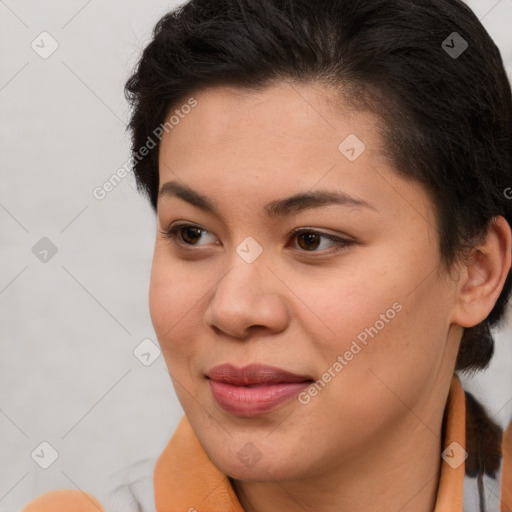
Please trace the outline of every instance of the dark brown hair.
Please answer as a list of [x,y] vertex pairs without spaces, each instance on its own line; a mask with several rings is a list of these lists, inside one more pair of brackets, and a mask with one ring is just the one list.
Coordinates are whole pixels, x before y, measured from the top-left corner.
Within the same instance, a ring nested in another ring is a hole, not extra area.
[[[190,0],[162,17],[155,26],[153,34],[124,90],[133,110],[128,128],[132,131],[132,152],[135,156],[157,127],[163,123],[170,111],[194,93],[215,85],[227,85],[256,90],[277,81],[314,82],[342,89],[348,102],[377,114],[380,120],[378,127],[389,157],[399,175],[422,183],[435,204],[441,257],[447,269],[481,239],[495,217],[501,215],[512,225],[512,201],[505,192],[512,186],[512,103],[510,86],[499,50],[474,13],[460,0],[237,0],[236,0]],[[512,275],[510,271],[499,297],[489,316],[478,325],[464,330],[454,371],[467,372],[487,368],[493,354],[494,344],[491,328],[502,323],[512,287]],[[156,211],[159,182],[158,149],[134,161],[134,170],[139,190],[145,193]],[[489,417],[484,413],[477,418],[494,431]]]

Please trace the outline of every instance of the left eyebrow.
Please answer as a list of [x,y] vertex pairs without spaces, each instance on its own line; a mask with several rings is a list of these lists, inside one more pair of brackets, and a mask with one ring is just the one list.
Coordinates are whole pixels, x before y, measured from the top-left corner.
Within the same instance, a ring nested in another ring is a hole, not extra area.
[[338,205],[365,208],[376,210],[374,206],[361,199],[353,197],[343,192],[338,191],[336,192],[328,190],[317,190],[319,191],[298,193],[288,197],[272,201],[265,206],[265,210],[268,216],[273,218],[282,217],[306,210],[333,205]]
[[[322,190],[318,190],[313,192],[309,191],[296,194],[269,202],[264,208],[267,214],[271,218],[279,218],[298,213],[305,210],[323,207],[331,205],[340,205],[354,207],[366,208],[376,210],[376,208],[365,200],[353,197],[341,191]],[[211,198],[198,192],[187,186],[175,181],[170,181],[163,184],[159,192],[159,196],[175,196],[207,212],[220,216],[217,205]]]

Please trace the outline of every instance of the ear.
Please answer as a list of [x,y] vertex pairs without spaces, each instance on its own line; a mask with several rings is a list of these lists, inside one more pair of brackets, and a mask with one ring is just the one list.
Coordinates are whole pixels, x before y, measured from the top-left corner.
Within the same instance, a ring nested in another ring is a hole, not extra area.
[[503,216],[497,216],[491,222],[484,239],[472,248],[470,253],[461,268],[460,279],[458,283],[458,297],[453,316],[452,321],[463,327],[473,327],[485,319],[492,310],[501,292],[511,267],[512,255],[512,234],[511,227]]

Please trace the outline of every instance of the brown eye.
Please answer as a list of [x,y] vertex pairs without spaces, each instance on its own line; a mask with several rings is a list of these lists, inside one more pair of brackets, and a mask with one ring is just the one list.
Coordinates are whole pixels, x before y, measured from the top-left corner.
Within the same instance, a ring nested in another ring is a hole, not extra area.
[[198,244],[197,241],[200,240],[203,235],[208,233],[207,231],[195,225],[189,224],[179,224],[162,231],[161,232],[163,236],[178,244],[189,246],[204,245],[202,244]]
[[[314,254],[318,253],[319,256],[325,256],[337,253],[356,243],[355,240],[347,239],[337,236],[316,231],[312,229],[301,228],[295,230],[291,233],[292,239],[297,238],[298,242],[297,244],[301,253],[310,253]],[[197,243],[204,235],[208,236],[209,232],[199,226],[190,224],[179,224],[159,232],[165,237],[169,239],[174,243],[179,246],[192,249],[197,246],[206,245]],[[331,247],[317,249],[322,246],[323,239],[331,242]]]
[[[319,255],[327,255],[339,252],[356,243],[354,240],[347,239],[333,235],[320,232],[310,229],[300,228],[302,229],[297,229],[292,232],[292,238],[297,238],[297,244],[300,248],[302,252],[319,253]],[[317,250],[322,244],[323,239],[332,242],[331,248]]]
[[320,244],[320,237],[318,233],[312,232],[308,232],[299,235],[298,238],[299,241],[303,240],[304,244],[299,243],[300,247],[304,249],[316,249]]
[[201,237],[202,230],[196,227],[192,226],[185,226],[180,229],[181,237],[184,242],[188,244],[192,244],[193,245],[195,241]]

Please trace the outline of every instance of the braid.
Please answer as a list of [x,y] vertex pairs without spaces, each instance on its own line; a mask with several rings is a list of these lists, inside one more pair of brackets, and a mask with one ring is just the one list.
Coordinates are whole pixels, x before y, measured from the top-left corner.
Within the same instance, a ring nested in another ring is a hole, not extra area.
[[485,320],[474,327],[465,329],[462,337],[456,362],[455,371],[461,371],[464,373],[484,369],[489,365],[494,352],[494,340],[490,328],[489,322]]
[[502,456],[501,446],[503,433],[501,427],[494,421],[493,421],[484,407],[471,393],[465,391],[466,417],[466,450],[468,454],[465,467],[466,474],[470,477],[477,477],[481,512],[485,512],[485,498],[483,484],[483,476],[487,475],[492,478],[496,478],[496,472],[499,470]]

